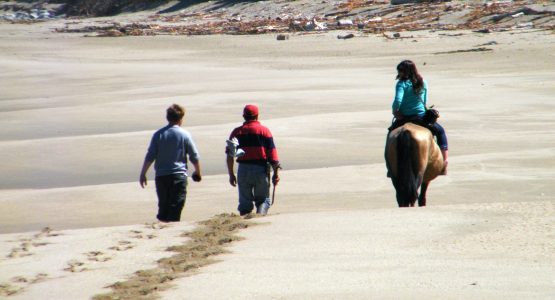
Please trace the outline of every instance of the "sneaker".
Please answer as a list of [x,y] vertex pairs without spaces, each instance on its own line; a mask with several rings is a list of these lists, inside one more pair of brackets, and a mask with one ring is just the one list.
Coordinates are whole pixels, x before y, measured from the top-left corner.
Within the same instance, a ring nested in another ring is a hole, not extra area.
[[261,205],[256,206],[256,213],[260,215],[266,215],[268,213],[269,207],[266,203],[259,204]]

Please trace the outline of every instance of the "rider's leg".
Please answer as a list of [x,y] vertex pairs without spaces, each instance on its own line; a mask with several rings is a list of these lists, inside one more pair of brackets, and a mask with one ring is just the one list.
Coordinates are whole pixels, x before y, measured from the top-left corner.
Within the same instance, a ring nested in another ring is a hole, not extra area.
[[443,158],[444,164],[444,168],[441,174],[444,175],[448,174],[447,173],[448,157],[448,142],[446,134],[444,129],[440,124],[436,122],[433,126],[435,130],[438,145],[439,145]]
[[443,156],[444,163],[444,167],[441,173],[441,175],[447,175],[448,157],[448,150],[446,149],[442,149],[441,152]]

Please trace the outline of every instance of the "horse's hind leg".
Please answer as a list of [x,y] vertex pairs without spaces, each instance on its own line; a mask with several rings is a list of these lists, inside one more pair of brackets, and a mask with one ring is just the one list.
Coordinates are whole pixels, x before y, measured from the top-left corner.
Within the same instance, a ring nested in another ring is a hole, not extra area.
[[[414,198],[410,199],[410,204],[409,202],[410,207],[414,207],[417,199],[418,199],[419,206],[421,206],[423,205],[420,205],[421,201],[421,200],[420,196],[414,196]],[[425,189],[427,186],[427,184],[425,188],[424,188],[424,184],[422,184],[422,178],[423,178],[420,174],[418,177],[418,185],[416,186],[420,186],[422,191],[423,187],[424,189],[424,206],[425,204]],[[422,192],[419,194],[422,195]]]
[[418,199],[418,205],[421,206],[426,206],[426,194],[429,184],[429,182],[422,183]]

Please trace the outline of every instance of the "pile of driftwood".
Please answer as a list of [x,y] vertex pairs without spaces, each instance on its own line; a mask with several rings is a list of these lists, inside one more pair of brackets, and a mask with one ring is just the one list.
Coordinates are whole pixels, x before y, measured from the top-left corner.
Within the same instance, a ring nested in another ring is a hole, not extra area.
[[[88,33],[94,36],[180,35],[194,35],[227,34],[231,35],[321,31],[341,29],[358,30],[368,33],[382,33],[388,31],[443,30],[471,29],[486,32],[519,28],[543,28],[554,29],[555,13],[549,10],[535,10],[523,4],[523,1],[497,1],[480,4],[468,4],[464,2],[447,2],[443,1],[405,5],[378,5],[372,1],[353,0],[344,2],[337,6],[333,12],[319,17],[290,16],[282,14],[276,17],[261,17],[246,19],[220,12],[177,14],[169,16],[153,15],[147,22],[127,24],[114,23],[106,26],[87,26],[79,28],[66,27],[57,30],[61,32],[75,32]],[[454,17],[457,21],[453,22]]]

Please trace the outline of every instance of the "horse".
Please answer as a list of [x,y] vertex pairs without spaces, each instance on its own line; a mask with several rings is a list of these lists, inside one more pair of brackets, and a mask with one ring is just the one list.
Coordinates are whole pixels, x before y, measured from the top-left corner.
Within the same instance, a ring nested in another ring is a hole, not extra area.
[[[431,131],[425,127],[411,123],[407,123],[389,132],[387,139],[385,150],[385,155],[386,165],[396,192],[396,197],[399,207],[414,207],[417,198],[419,206],[426,206],[426,193],[430,182],[442,173],[444,166],[443,157]],[[420,193],[417,192],[420,187]]]

